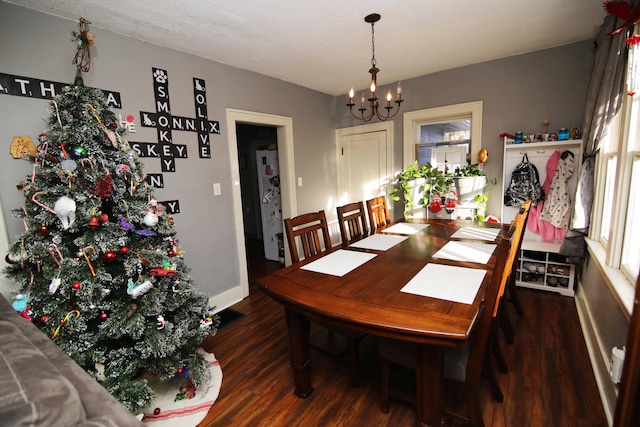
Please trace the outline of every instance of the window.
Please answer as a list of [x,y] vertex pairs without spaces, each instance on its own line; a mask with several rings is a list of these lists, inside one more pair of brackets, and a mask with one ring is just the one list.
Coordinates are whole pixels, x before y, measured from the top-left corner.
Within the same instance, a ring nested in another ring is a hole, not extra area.
[[470,153],[477,153],[481,147],[482,123],[482,100],[466,103],[409,112],[403,114],[404,146],[403,168],[409,167],[416,159],[422,164],[429,162],[444,170],[444,152],[446,156],[447,162],[452,161],[449,167],[450,173],[455,170],[454,163],[461,163],[459,157],[460,147],[464,148],[467,165]]
[[636,282],[640,268],[640,96],[629,97],[625,95],[623,105],[619,113],[609,126],[596,158],[595,195],[590,238],[598,241],[606,251],[605,262],[607,266],[619,270],[633,286]]

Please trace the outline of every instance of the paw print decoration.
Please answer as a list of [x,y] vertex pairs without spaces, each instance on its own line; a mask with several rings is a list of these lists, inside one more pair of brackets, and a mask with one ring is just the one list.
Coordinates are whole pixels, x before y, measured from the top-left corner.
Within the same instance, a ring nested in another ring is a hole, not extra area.
[[162,84],[166,83],[167,79],[167,75],[165,71],[160,69],[155,69],[154,73],[153,74],[155,81],[161,84]]

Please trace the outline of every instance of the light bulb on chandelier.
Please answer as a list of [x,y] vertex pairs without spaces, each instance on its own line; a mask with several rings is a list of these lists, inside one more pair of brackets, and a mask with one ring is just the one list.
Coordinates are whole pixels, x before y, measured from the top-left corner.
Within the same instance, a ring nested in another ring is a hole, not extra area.
[[[368,71],[371,75],[371,83],[370,88],[371,94],[371,98],[365,98],[364,92],[362,93],[360,106],[359,110],[361,115],[356,114],[352,108],[356,105],[353,101],[355,94],[353,86],[348,93],[349,101],[348,106],[353,117],[366,122],[372,120],[374,116],[383,121],[394,117],[399,112],[401,103],[403,102],[402,95],[402,87],[399,81],[396,91],[396,98],[394,102],[398,106],[392,114],[392,110],[395,108],[391,103],[393,97],[389,89],[386,98],[386,104],[383,108],[387,110],[385,115],[380,113],[377,92],[378,88],[377,83],[377,74],[380,70],[376,67],[375,50],[374,23],[380,21],[380,15],[375,13],[365,17],[365,22],[370,23],[372,31],[372,57],[371,62],[372,68]],[[368,99],[371,110],[365,115],[366,110],[365,105]]]

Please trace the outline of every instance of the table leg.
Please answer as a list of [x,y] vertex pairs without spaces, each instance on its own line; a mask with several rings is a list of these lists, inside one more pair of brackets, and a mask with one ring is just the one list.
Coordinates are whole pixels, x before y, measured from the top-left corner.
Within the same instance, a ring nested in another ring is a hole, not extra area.
[[443,364],[443,356],[442,347],[424,344],[418,346],[416,378],[417,382],[417,417],[416,421],[418,425],[439,426],[442,424],[443,416],[443,399],[444,387]]
[[297,312],[285,307],[285,312],[288,330],[290,349],[290,363],[293,370],[295,387],[294,394],[299,397],[306,398],[312,393],[313,389],[311,385],[310,364],[311,364],[310,355],[309,334],[310,326],[309,319]]

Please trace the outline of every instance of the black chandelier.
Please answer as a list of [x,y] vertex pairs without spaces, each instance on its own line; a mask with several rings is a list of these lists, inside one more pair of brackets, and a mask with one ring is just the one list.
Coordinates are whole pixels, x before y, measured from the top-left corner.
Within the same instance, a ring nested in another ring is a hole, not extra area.
[[[392,118],[399,112],[401,103],[403,102],[401,94],[402,88],[400,81],[397,86],[397,94],[395,102],[398,105],[395,111],[391,113],[395,107],[391,105],[392,95],[390,89],[386,97],[386,106],[382,108],[387,110],[385,115],[380,113],[379,106],[379,101],[377,95],[377,74],[380,70],[376,67],[375,48],[374,23],[379,21],[381,17],[379,14],[375,13],[365,17],[364,21],[371,24],[372,40],[372,52],[371,67],[369,71],[371,75],[371,86],[370,84],[371,97],[366,99],[363,91],[361,99],[360,108],[358,108],[360,115],[354,113],[353,108],[355,105],[353,101],[355,93],[353,87],[349,92],[349,103],[346,104],[349,108],[353,117],[368,123],[374,116],[383,121]],[[365,115],[366,110],[365,103],[368,99],[371,110]]]

